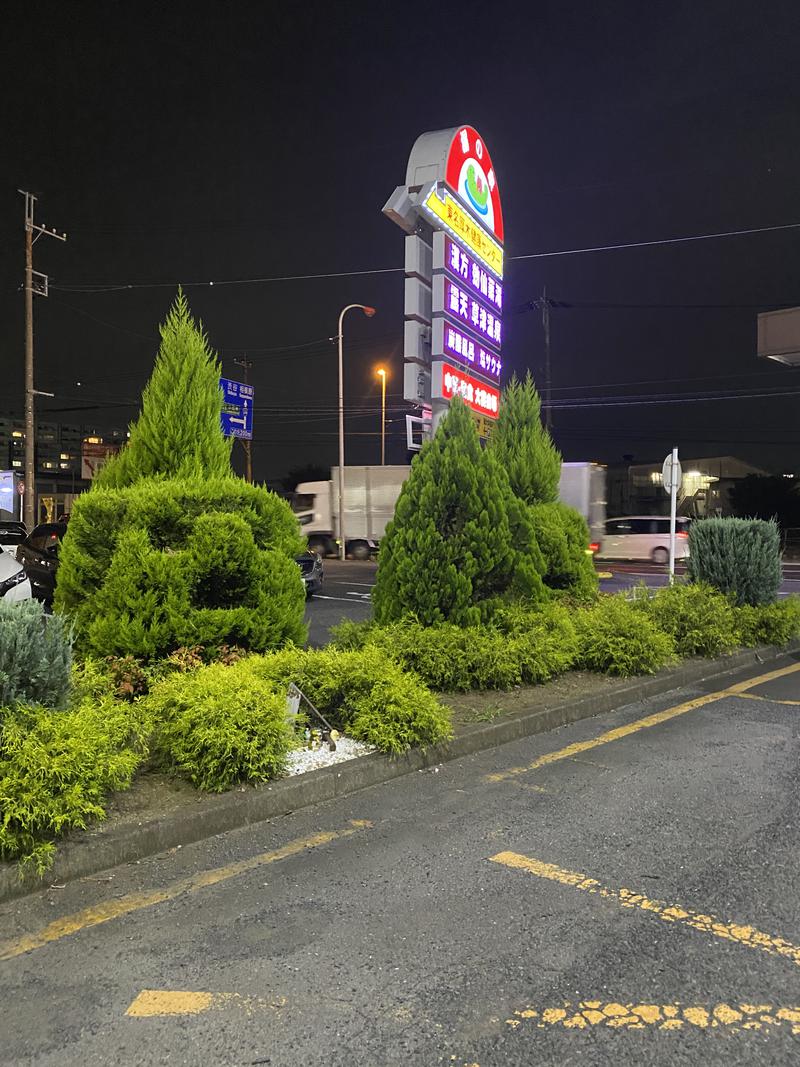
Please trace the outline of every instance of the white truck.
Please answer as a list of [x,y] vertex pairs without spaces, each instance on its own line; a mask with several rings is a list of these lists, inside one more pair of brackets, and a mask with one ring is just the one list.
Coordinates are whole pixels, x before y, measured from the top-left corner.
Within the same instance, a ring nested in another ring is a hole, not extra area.
[[[391,520],[401,488],[410,471],[410,465],[345,467],[345,498],[344,519],[347,555],[356,559],[369,559],[376,551],[387,524]],[[338,548],[338,468],[333,468],[330,480],[299,483],[293,496],[292,507],[307,538],[309,549],[323,556],[336,555]],[[589,462],[562,463],[559,491],[560,499],[580,512],[588,522],[593,543],[598,544],[604,532],[606,505],[606,471],[604,466]]]
[[605,531],[606,509],[606,469],[603,465],[591,462],[562,462],[559,486],[559,500],[580,512],[588,523],[593,551],[597,551]]
[[[346,541],[346,555],[356,559],[368,559],[376,552],[387,525],[393,516],[400,490],[410,471],[410,465],[389,465],[385,466],[344,466],[344,525]],[[339,501],[338,466],[332,469],[330,480],[298,483],[293,496],[292,507],[307,538],[309,549],[323,556],[336,555],[338,548],[338,513]]]

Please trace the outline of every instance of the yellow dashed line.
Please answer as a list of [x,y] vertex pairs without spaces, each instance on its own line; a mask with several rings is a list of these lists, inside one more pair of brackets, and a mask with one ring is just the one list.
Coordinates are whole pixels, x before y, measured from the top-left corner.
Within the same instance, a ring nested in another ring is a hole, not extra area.
[[245,997],[235,993],[217,993],[175,990],[142,990],[125,1011],[125,1015],[134,1018],[148,1018],[170,1016],[197,1015],[211,1010],[234,1006],[249,1012],[283,1008],[286,1002],[284,998],[272,1001],[263,998]]
[[674,1031],[684,1029],[722,1029],[730,1034],[741,1030],[765,1031],[781,1029],[794,1035],[800,1035],[800,1007],[775,1007],[768,1005],[737,1004],[683,1005],[677,1002],[664,1005],[648,1003],[643,1004],[591,1001],[576,1003],[566,1002],[560,1007],[536,1008],[530,1007],[516,1011],[505,1023],[515,1030],[529,1023],[540,1029],[559,1027],[572,1030],[583,1030],[594,1027],[605,1027],[614,1029]]
[[544,754],[525,766],[512,767],[507,770],[486,775],[483,780],[494,783],[501,782],[565,759],[571,758],[602,745],[624,738],[644,729],[652,727],[729,696],[743,695],[751,688],[800,670],[800,662],[735,684],[725,689],[690,700],[622,726],[605,732],[595,738],[571,744],[559,750]]
[[223,867],[206,870],[172,882],[160,889],[126,895],[60,918],[36,932],[0,945],[0,961],[8,960],[79,932],[84,929],[102,924],[139,910],[173,899],[183,894],[190,894],[233,878],[247,872],[352,835],[373,824],[365,820],[353,820],[347,828],[335,831],[323,832],[293,841],[273,851],[265,852]]
[[581,873],[570,871],[508,850],[491,857],[491,861],[511,868],[525,871],[537,877],[557,882],[613,901],[623,907],[645,911],[665,921],[684,925],[724,940],[730,941],[774,955],[783,956],[800,967],[800,947],[781,937],[764,933],[749,925],[722,921],[713,915],[651,899],[625,888],[614,889],[601,885],[599,881]]

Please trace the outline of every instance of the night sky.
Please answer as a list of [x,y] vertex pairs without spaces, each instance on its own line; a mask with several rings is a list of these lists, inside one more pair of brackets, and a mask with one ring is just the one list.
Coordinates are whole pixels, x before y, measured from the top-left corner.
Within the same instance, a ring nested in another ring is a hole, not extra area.
[[[403,178],[411,144],[422,131],[470,123],[482,133],[495,162],[506,221],[507,285],[504,351],[506,371],[531,369],[541,383],[544,350],[540,315],[525,308],[546,290],[561,305],[552,310],[554,435],[566,459],[651,462],[678,444],[684,457],[730,454],[774,469],[800,468],[800,373],[760,362],[755,355],[757,310],[800,302],[800,229],[655,247],[515,260],[528,254],[800,223],[800,4],[789,2],[559,3],[144,4],[40,3],[6,13],[0,61],[0,410],[22,412],[23,360],[23,186],[38,193],[37,220],[69,232],[67,244],[41,238],[35,248],[35,266],[50,275],[51,296],[36,301],[37,388],[58,394],[39,405],[40,417],[112,427],[125,425],[133,415],[157,348],[157,328],[181,282],[229,377],[241,377],[234,359],[250,358],[256,397],[255,475],[278,479],[293,465],[336,462],[336,321],[342,305],[355,301],[378,307],[374,320],[350,314],[346,324],[347,461],[361,464],[379,459],[379,363],[389,366],[390,461],[406,462],[402,390],[402,272],[296,281],[247,280],[403,267],[403,233],[381,215],[381,206]],[[729,391],[786,395],[712,400]]]

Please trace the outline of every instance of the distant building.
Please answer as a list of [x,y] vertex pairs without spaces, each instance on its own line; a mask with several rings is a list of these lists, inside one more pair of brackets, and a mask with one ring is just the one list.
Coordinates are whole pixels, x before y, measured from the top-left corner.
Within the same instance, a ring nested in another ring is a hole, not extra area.
[[[729,492],[735,482],[750,475],[766,475],[766,471],[732,456],[723,456],[698,459],[680,459],[683,475],[681,487],[678,494],[678,510],[680,514],[696,517],[731,514]],[[608,473],[608,516],[638,514],[668,514],[669,500],[663,488],[661,469],[661,463],[610,467]]]
[[[86,476],[94,469],[95,463],[86,464],[87,455],[118,449],[127,440],[127,431],[118,429],[100,428],[94,424],[59,423],[37,419],[35,460],[37,501],[37,521],[52,521],[70,510],[72,499],[91,485],[91,477]],[[12,415],[1,415],[0,420],[0,469],[9,470],[24,477],[25,435],[25,420]]]

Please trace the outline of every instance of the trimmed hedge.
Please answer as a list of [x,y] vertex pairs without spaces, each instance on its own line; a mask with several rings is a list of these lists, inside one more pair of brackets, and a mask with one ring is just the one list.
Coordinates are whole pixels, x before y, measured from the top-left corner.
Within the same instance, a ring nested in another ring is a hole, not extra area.
[[790,596],[772,604],[757,606],[743,605],[735,610],[741,643],[746,646],[757,646],[762,644],[783,645],[800,636],[800,597]]
[[73,620],[80,649],[96,655],[131,654],[148,659],[162,658],[181,646],[237,644],[259,651],[306,639],[304,589],[294,557],[304,549],[297,523],[285,501],[268,491],[235,478],[219,478],[205,481],[145,479],[125,489],[94,489],[76,500],[61,552],[54,606]]
[[710,585],[731,596],[737,605],[760,605],[775,602],[782,578],[779,528],[775,522],[755,519],[725,518],[711,518],[692,523],[690,528],[688,570],[691,580]]
[[655,673],[675,658],[675,647],[673,639],[659,629],[645,610],[621,596],[602,597],[595,607],[576,613],[575,623],[580,645],[579,665],[591,670],[617,676],[626,676]]

